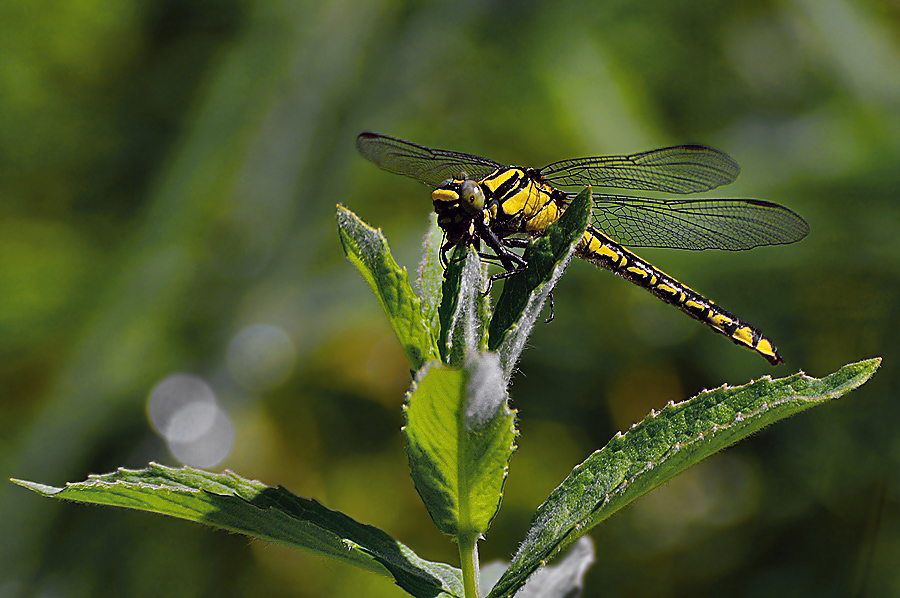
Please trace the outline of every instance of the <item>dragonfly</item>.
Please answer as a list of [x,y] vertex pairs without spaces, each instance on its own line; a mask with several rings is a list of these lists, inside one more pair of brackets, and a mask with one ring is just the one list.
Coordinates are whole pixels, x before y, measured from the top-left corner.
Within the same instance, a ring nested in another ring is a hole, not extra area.
[[[512,248],[522,247],[527,238],[540,236],[561,216],[577,192],[570,189],[593,186],[684,195],[707,191],[733,182],[741,172],[738,163],[722,151],[703,145],[690,144],[671,146],[628,155],[597,156],[560,160],[539,168],[511,166],[472,154],[431,148],[380,133],[362,132],[356,139],[360,154],[384,170],[420,181],[432,189],[432,203],[447,240],[442,252],[459,243],[487,244],[505,270],[503,277],[517,273],[526,263]],[[593,207],[589,226],[575,248],[575,256],[614,273],[643,288],[734,342],[756,352],[773,365],[784,362],[774,344],[762,332],[638,256],[625,246],[696,250],[746,250],[754,247],[794,243],[807,235],[810,227],[802,217],[786,207],[760,199],[659,198],[593,193]]]

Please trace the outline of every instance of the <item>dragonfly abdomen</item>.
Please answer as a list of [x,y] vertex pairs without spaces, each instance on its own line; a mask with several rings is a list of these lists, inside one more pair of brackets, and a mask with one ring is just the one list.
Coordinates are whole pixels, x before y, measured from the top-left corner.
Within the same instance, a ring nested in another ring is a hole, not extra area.
[[665,302],[677,307],[690,316],[706,324],[715,331],[729,338],[735,343],[756,351],[774,365],[783,361],[773,343],[765,337],[758,329],[734,316],[711,301],[640,258],[593,227],[589,227],[576,249],[576,254],[581,258],[621,276],[633,283],[648,290]]

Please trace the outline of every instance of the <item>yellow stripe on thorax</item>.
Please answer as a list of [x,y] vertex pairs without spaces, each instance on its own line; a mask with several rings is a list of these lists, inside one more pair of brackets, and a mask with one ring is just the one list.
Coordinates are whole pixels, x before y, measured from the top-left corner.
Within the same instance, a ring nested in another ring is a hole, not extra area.
[[[542,183],[532,180],[521,168],[508,168],[481,182],[493,193],[501,189],[501,196],[496,198],[499,202],[492,215],[497,218],[520,217],[524,224],[523,232],[542,233],[560,217],[564,208],[558,206],[551,196],[552,188]],[[504,183],[508,188],[513,181],[512,187],[503,192]]]

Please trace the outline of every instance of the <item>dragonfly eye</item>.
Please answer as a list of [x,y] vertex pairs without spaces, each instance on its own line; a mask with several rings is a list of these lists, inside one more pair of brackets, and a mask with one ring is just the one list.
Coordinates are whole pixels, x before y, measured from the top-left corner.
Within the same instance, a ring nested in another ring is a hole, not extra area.
[[476,182],[471,180],[465,180],[460,186],[460,192],[461,204],[467,211],[474,212],[484,210],[485,198],[482,190]]

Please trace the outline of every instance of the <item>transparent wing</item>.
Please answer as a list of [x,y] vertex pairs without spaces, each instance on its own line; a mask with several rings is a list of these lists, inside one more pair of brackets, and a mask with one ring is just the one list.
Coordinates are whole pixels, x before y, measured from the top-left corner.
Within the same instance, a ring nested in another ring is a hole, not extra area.
[[594,194],[593,223],[597,228],[625,246],[700,250],[707,249],[744,250],[759,246],[792,243],[804,238],[809,233],[809,226],[803,218],[787,208],[767,201],[752,199],[708,199],[674,200]]
[[445,150],[428,148],[417,144],[377,133],[363,132],[357,136],[357,146],[360,153],[381,168],[389,172],[406,176],[417,180],[433,188],[438,187],[442,181],[459,176],[460,172],[464,171],[473,179],[480,180],[502,166],[498,163],[475,155]]
[[574,186],[597,185],[628,189],[655,191],[683,194],[705,191],[734,182],[740,171],[739,165],[728,155],[710,147],[699,145],[679,145],[629,155],[617,156],[603,156],[569,159],[551,163],[538,171],[547,181],[559,186]]

